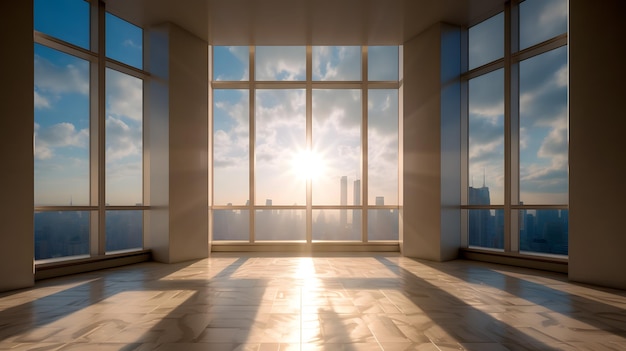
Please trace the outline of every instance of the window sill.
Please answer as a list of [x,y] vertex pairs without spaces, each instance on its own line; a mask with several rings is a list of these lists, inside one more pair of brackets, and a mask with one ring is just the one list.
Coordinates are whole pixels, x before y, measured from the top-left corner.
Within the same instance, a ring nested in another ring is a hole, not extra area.
[[66,260],[46,260],[35,263],[35,280],[39,280],[92,271],[149,261],[151,260],[151,250],[138,250],[130,252],[122,252],[100,256],[70,258]]
[[534,255],[478,249],[474,248],[462,248],[460,250],[459,257],[464,259],[487,262],[522,267],[549,271],[561,273],[568,273],[568,259],[544,255]]

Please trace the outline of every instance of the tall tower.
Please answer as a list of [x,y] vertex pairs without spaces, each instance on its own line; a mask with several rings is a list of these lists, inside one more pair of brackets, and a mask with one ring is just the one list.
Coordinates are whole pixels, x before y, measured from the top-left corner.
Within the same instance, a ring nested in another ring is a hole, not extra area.
[[[361,240],[361,210],[353,210],[352,215],[352,240]],[[353,182],[353,205],[361,205],[361,181],[358,179]]]
[[[342,176],[340,180],[340,205],[343,206],[347,206],[347,176]],[[341,228],[346,228],[347,224],[347,210],[345,209],[341,209],[340,212],[340,224]]]

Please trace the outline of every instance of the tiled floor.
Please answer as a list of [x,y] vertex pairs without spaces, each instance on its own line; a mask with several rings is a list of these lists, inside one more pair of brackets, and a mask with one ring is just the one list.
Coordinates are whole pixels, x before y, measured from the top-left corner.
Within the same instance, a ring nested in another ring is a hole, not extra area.
[[0,294],[0,349],[33,350],[356,350],[626,350],[626,292],[572,284],[562,275],[466,261],[439,263],[417,261],[395,255],[354,254],[308,257],[268,254],[215,254],[209,259],[173,265],[147,263],[38,282],[34,288]]

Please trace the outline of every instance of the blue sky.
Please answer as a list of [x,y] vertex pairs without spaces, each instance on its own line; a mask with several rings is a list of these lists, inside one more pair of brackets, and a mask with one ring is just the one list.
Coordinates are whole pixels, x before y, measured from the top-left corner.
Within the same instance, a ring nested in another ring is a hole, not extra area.
[[[89,63],[85,60],[35,43],[34,69],[35,127],[35,205],[89,205],[89,164],[90,88]],[[119,205],[132,205],[142,202],[141,155],[143,86],[140,79],[107,69],[106,80],[106,168],[107,186],[106,203]],[[64,0],[58,1],[34,0],[34,26],[36,30],[83,48],[89,49],[89,3],[81,0]],[[142,68],[142,30],[107,13],[106,50],[107,56],[138,68]]]
[[[520,200],[526,204],[567,204],[568,176],[567,79],[568,75],[567,56],[567,47],[562,47],[520,62],[519,100],[520,126]],[[469,83],[469,185],[482,186],[484,172],[487,185],[490,189],[492,204],[504,204],[504,73],[501,69],[473,79]],[[526,48],[567,31],[567,0],[527,0],[520,4],[520,49]],[[470,29],[469,45],[470,49],[469,63],[472,68],[502,57],[504,53],[503,38],[500,34],[503,24],[500,13]]]
[[[89,62],[35,43],[34,69],[35,73],[35,204],[42,205],[89,204]],[[567,49],[558,49],[520,63],[520,160],[521,200],[527,203],[567,203]],[[107,69],[106,94],[107,203],[129,206],[141,202],[142,104],[143,87],[140,80]],[[301,90],[268,90],[258,92],[256,99],[257,127],[258,200],[264,202],[265,197],[273,197],[284,204],[303,203],[301,192],[303,181],[297,180],[290,195],[281,200],[263,189],[281,188],[288,174],[289,165],[276,162],[292,159],[304,146],[304,104]],[[502,73],[495,72],[470,82],[470,178],[475,186],[481,186],[484,171],[495,203],[503,201],[503,116]],[[362,96],[349,92],[329,93],[317,90],[314,94],[313,113],[316,119],[313,136],[315,148],[329,155],[345,157],[326,160],[327,180],[316,179],[319,188],[338,187],[340,175],[348,175],[351,182],[360,177],[354,156],[360,152],[359,126],[354,117],[360,114]],[[246,186],[248,170],[248,95],[239,91],[225,91],[215,95],[216,184],[223,181]],[[394,119],[398,112],[397,92],[371,90],[368,94],[370,161],[370,203],[377,196],[385,196],[387,204],[397,203],[397,184],[389,181],[398,176],[383,171],[398,168],[391,160],[397,159],[397,127]],[[89,48],[89,3],[81,0],[35,0],[35,29],[83,48]],[[520,46],[525,48],[567,30],[567,2],[563,0],[527,0],[520,5]],[[255,72],[258,80],[304,80],[306,47],[294,47],[257,47]],[[352,81],[361,79],[360,47],[314,47],[313,52],[313,79],[323,81]],[[107,56],[138,68],[142,68],[142,30],[110,14],[105,17],[107,22],[106,43]],[[470,64],[478,65],[503,55],[502,19],[497,16],[470,29]],[[214,47],[216,80],[239,81],[249,79],[249,47]],[[369,80],[398,80],[398,50],[390,47],[368,47]],[[332,194],[326,200],[314,194],[316,204],[338,202]],[[240,192],[231,202],[245,202],[249,194]],[[285,172],[285,178],[277,177],[278,172]],[[263,182],[275,177],[277,182]],[[343,143],[331,141],[344,139]]]

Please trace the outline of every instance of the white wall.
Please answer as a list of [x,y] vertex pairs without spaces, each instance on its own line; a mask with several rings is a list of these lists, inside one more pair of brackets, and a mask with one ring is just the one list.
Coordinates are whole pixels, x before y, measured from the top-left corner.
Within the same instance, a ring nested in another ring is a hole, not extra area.
[[208,50],[208,44],[173,24],[165,24],[150,29],[148,70],[152,75],[147,88],[149,119],[147,146],[150,154],[150,203],[154,208],[150,214],[150,221],[147,241],[156,260],[169,263],[208,257],[209,253],[208,230]]
[[460,28],[439,23],[404,44],[403,117],[403,171],[404,177],[402,221],[403,231],[401,247],[405,256],[441,261],[457,258],[460,242],[460,65]]
[[33,1],[10,1],[3,4],[0,14],[0,42],[3,48],[0,57],[0,182],[0,291],[30,286],[34,283],[33,264],[34,246],[33,211],[34,187],[33,180],[33,135],[34,131],[33,92],[34,77],[33,64],[34,51],[33,40]]
[[570,149],[569,276],[571,280],[626,289],[626,226],[624,220],[626,193],[626,177],[623,170],[626,165],[626,150],[624,146],[624,136],[626,132],[626,114],[625,110],[626,88],[626,72],[624,68],[623,46],[626,35],[626,2],[619,0],[609,0],[598,2],[571,0],[570,5],[569,50],[570,56]]

